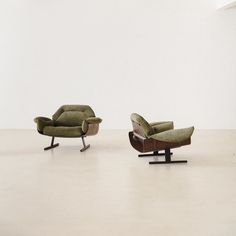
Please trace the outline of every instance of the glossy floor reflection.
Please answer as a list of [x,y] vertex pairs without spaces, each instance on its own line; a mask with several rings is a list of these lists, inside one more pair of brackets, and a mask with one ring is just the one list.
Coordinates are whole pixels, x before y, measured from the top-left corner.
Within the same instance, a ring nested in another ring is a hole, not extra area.
[[174,154],[173,159],[187,159],[189,164],[157,165],[148,166],[148,161],[153,157],[137,158],[138,153],[130,146],[128,138],[128,131],[114,130],[101,131],[97,136],[87,138],[86,142],[91,144],[91,148],[84,153],[80,152],[82,144],[80,139],[57,139],[61,145],[53,150],[46,151],[42,149],[50,144],[50,138],[42,136],[31,130],[0,130],[1,143],[0,152],[0,236],[114,236],[118,235],[129,236],[158,236],[232,236],[236,235],[236,131],[228,130],[195,131],[192,141],[192,145],[173,150]]

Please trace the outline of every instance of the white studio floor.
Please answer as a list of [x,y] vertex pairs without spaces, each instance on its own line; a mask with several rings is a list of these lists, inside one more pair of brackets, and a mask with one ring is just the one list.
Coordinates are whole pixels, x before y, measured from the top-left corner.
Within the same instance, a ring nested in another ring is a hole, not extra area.
[[50,145],[50,138],[39,134],[33,130],[0,130],[0,236],[135,236],[236,236],[236,130],[196,130],[193,136],[191,145],[175,149],[173,159],[188,159],[188,164],[156,165],[149,166],[148,162],[153,157],[137,158],[138,153],[130,146],[128,138],[128,131],[122,130],[101,130],[97,136],[87,138],[86,142],[91,144],[91,148],[83,153],[79,152],[82,146],[81,139],[56,139],[61,145],[54,150],[44,151],[44,147]]

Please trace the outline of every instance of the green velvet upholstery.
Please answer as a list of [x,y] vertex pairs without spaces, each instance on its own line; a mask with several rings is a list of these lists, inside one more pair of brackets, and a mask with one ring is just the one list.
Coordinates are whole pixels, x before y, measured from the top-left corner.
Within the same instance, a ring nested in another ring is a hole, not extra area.
[[55,112],[53,116],[53,120],[57,120],[59,117],[63,112],[72,111],[79,111],[85,113],[87,117],[94,117],[95,115],[95,114],[91,107],[87,105],[64,105],[62,106]]
[[53,120],[54,120],[56,126],[69,126],[73,127],[74,126],[81,126],[83,121],[90,117],[95,117],[95,115],[93,111],[90,106],[84,105],[64,105],[59,108],[53,116]]
[[167,121],[159,122],[149,123],[140,115],[136,113],[132,113],[131,116],[131,121],[137,124],[142,127],[142,128],[144,132],[146,137],[149,137],[154,134],[159,133],[164,131],[173,129],[174,127],[174,125],[172,121]]
[[85,134],[87,132],[90,124],[100,124],[102,121],[102,119],[97,117],[90,117],[88,118],[84,120],[83,119],[82,126],[82,130]]
[[50,136],[59,137],[81,137],[84,133],[81,126],[70,127],[58,126],[57,127],[53,126],[46,126],[44,129],[43,133],[46,135]]
[[86,133],[88,131],[89,125],[87,121],[85,119],[82,123],[82,126],[81,127],[83,132]]
[[49,119],[51,118],[43,117],[36,117],[34,120],[36,124],[37,122],[37,127],[38,131],[42,133],[44,129],[45,126],[53,126],[54,124],[53,120]]
[[159,141],[171,143],[180,143],[185,141],[191,138],[192,135],[194,130],[194,127],[190,127],[188,128],[178,129],[165,131],[165,132],[158,133],[150,136],[150,138],[152,138]]
[[88,122],[88,124],[98,124],[102,122],[102,119],[97,117],[90,117],[86,119],[86,122]]
[[153,134],[153,130],[150,124],[140,115],[136,113],[132,113],[131,116],[131,121],[135,122],[136,123],[142,127],[144,132],[147,137]]
[[[40,133],[46,135],[54,137],[77,137],[86,136],[86,134],[89,129],[89,124],[94,124],[98,125],[102,122],[102,118],[95,117],[95,114],[91,107],[87,105],[63,105],[58,109],[52,117],[52,119],[44,117],[37,117],[33,120],[37,123],[37,128]],[[92,134],[89,135],[93,135],[96,133]]]
[[163,121],[165,122],[160,122],[150,123],[151,126],[153,131],[153,134],[159,133],[165,131],[170,130],[174,128],[174,125],[172,121]]

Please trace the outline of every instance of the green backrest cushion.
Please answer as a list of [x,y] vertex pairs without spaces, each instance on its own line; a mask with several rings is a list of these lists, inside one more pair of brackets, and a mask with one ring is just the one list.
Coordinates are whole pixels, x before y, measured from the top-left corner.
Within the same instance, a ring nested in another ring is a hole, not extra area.
[[86,105],[65,105],[61,107],[60,107],[53,116],[53,119],[56,126],[81,126],[83,121],[84,120],[90,117],[94,117],[95,115],[93,111],[90,106]]
[[131,116],[131,121],[135,122],[136,123],[141,126],[144,132],[147,137],[153,134],[153,130],[149,123],[140,115],[136,113],[132,113]]

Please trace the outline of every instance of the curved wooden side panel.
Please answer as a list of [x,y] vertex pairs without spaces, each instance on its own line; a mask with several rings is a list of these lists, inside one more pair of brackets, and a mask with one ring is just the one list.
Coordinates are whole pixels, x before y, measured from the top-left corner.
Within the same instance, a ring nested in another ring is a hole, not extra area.
[[129,132],[129,137],[130,143],[134,149],[135,149],[140,152],[145,152],[144,149],[144,139],[143,139],[139,137],[135,136],[133,132]]
[[98,132],[99,128],[99,124],[89,124],[88,126],[88,130],[85,135],[88,136],[96,135]]
[[145,132],[144,131],[142,127],[142,126],[137,123],[133,121],[130,122],[132,122],[133,130],[134,133],[139,135],[145,138],[146,138]]
[[173,143],[163,142],[150,138],[145,138],[139,135],[136,135],[133,131],[129,132],[129,139],[131,144],[133,148],[142,153],[156,151],[164,150],[167,149],[171,149],[191,144],[191,139],[185,140],[184,142],[178,143]]

